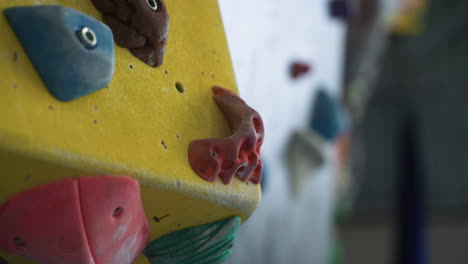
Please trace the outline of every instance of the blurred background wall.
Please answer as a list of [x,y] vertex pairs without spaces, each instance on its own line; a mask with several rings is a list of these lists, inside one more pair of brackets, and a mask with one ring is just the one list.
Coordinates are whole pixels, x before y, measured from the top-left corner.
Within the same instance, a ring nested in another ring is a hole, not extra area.
[[[304,191],[298,198],[292,198],[289,192],[289,178],[285,160],[287,144],[292,131],[306,127],[312,106],[315,93],[319,85],[323,85],[330,93],[337,95],[341,92],[341,82],[344,47],[344,24],[330,17],[328,11],[328,0],[300,0],[290,1],[268,0],[246,0],[232,1],[220,0],[220,4],[240,92],[243,98],[260,113],[265,124],[265,142],[262,148],[262,155],[268,167],[269,177],[260,207],[242,228],[229,263],[327,263],[328,247],[332,230],[332,217],[334,180],[332,176],[334,168],[333,160],[329,160],[328,164],[312,175],[312,180],[304,187]],[[313,73],[307,77],[299,80],[292,80],[289,75],[289,64],[296,59],[304,60],[313,64]],[[333,157],[333,149],[328,147],[328,156]]]
[[[263,116],[266,134],[262,155],[269,173],[260,207],[242,228],[230,263],[333,263],[368,264],[383,263],[414,264],[437,263],[468,264],[468,250],[464,250],[464,241],[468,235],[468,103],[468,0],[311,0],[279,1],[275,0],[235,1],[221,0],[220,4],[241,96]],[[307,172],[307,179],[298,193],[291,193],[292,176],[288,166],[290,138],[294,132],[310,130],[310,117],[314,114],[315,95],[322,88],[346,109],[341,115],[349,115],[349,152],[340,153],[340,142],[327,142],[323,146],[325,164]],[[303,78],[295,79],[288,74],[291,63],[300,60],[310,65],[312,71]],[[416,240],[408,245],[422,257],[412,262],[398,261],[406,238]],[[406,192],[408,196],[403,198],[404,182],[416,175],[418,179]],[[408,223],[409,232],[420,229],[420,237],[412,237],[401,228]],[[399,218],[404,210],[412,221],[406,223]],[[405,133],[412,136],[411,144],[406,143]]]

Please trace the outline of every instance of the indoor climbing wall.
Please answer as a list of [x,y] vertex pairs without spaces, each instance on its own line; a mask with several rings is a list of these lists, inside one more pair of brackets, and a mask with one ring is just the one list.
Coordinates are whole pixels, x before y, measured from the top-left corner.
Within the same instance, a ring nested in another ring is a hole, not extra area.
[[[168,1],[144,0],[132,1],[132,7],[120,6],[116,9],[107,9],[110,1],[36,0],[9,0],[0,2],[0,68],[2,72],[0,98],[0,185],[0,261],[17,264],[30,263],[26,258],[42,263],[84,263],[93,257],[97,264],[129,264],[147,246],[145,253],[152,263],[173,257],[169,241],[178,243],[188,235],[183,229],[194,227],[196,237],[207,252],[202,252],[196,247],[179,248],[184,258],[196,257],[201,262],[208,258],[223,259],[228,256],[240,222],[249,218],[260,201],[261,160],[259,156],[263,138],[263,124],[259,115],[237,96],[237,87],[218,6],[217,0],[174,0]],[[197,140],[230,138],[231,145],[222,149],[248,163],[242,177],[233,177],[243,166],[228,170],[228,164],[208,149],[200,149],[224,169],[221,174],[207,175],[194,171],[201,162],[189,163],[189,145]],[[242,146],[245,138],[256,139],[238,152],[237,146]],[[208,241],[202,235],[204,230],[213,226]],[[147,21],[161,23],[160,27],[147,27]],[[141,255],[136,263],[148,263]],[[70,222],[66,222],[66,215],[72,215]],[[236,119],[243,119],[240,126]]]

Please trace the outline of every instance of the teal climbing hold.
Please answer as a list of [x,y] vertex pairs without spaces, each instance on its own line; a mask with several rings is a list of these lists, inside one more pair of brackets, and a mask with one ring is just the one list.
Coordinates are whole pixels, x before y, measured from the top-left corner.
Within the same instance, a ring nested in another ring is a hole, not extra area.
[[108,27],[99,21],[85,14],[70,8],[59,6],[22,6],[4,9],[4,13],[10,25],[51,94],[61,101],[70,101],[89,94],[103,88],[110,83],[114,70],[114,44],[112,32]]
[[151,264],[208,264],[223,263],[230,255],[241,221],[239,217],[231,217],[217,222],[185,229],[171,233],[155,240],[148,245],[144,252],[145,255],[149,260]]
[[313,131],[328,141],[334,141],[340,134],[344,128],[343,118],[339,104],[326,92],[322,88],[317,92],[316,96],[312,114],[311,121],[310,125]]

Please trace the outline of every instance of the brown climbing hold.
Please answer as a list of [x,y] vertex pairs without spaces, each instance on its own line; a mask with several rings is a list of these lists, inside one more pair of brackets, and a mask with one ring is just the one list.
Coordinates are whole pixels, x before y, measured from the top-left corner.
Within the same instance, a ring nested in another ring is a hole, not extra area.
[[109,27],[112,30],[116,44],[122,47],[130,49],[133,55],[152,67],[160,66],[163,62],[168,34],[169,18],[166,7],[163,0],[134,0],[130,1],[124,0],[92,0],[92,2],[97,9],[103,13],[103,20]]
[[262,120],[259,114],[253,109],[248,106],[244,101],[231,91],[220,87],[213,87],[214,100],[223,113],[233,133],[230,137],[222,139],[204,139],[192,141],[189,146],[188,157],[192,169],[201,177],[209,182],[213,182],[218,176],[225,185],[230,183],[235,174],[243,182],[251,181],[256,184],[260,183],[262,172],[262,162],[260,159],[260,149],[263,142],[264,134],[264,128]]

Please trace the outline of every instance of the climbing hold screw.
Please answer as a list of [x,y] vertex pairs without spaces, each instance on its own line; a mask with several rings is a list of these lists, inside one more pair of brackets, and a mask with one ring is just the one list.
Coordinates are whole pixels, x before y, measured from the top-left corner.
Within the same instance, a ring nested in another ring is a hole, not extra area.
[[77,31],[78,38],[85,47],[89,49],[94,48],[97,44],[97,37],[94,31],[91,29],[87,27],[84,27]]
[[147,0],[147,2],[149,6],[153,11],[157,11],[158,9],[158,5],[156,1],[157,0]]

